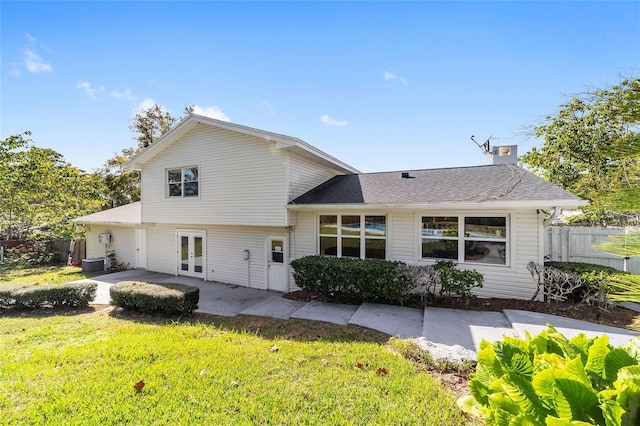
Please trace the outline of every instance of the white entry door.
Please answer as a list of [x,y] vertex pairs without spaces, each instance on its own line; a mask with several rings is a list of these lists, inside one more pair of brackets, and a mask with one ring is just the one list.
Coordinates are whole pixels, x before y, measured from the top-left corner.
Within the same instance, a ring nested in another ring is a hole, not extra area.
[[147,237],[146,228],[136,228],[136,268],[143,269],[147,269]]
[[177,267],[178,275],[182,275],[200,278],[205,278],[205,255],[206,251],[205,242],[205,233],[200,231],[178,231],[177,235],[178,253],[178,263]]
[[268,281],[267,286],[269,290],[273,290],[285,292],[288,291],[287,280],[287,268],[288,262],[287,255],[286,238],[282,237],[269,237],[267,243],[267,277]]

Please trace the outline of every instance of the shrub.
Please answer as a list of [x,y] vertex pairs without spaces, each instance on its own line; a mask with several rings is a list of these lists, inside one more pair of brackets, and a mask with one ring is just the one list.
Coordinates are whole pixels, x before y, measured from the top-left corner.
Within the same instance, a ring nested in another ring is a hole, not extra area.
[[332,298],[342,296],[370,301],[387,301],[398,300],[407,295],[412,285],[412,281],[408,274],[400,268],[401,262],[372,259],[365,260],[348,258],[340,258],[321,256],[308,256],[291,261],[291,265],[294,271],[294,278],[297,285],[304,290],[317,293]]
[[618,279],[629,274],[605,266],[574,262],[546,262],[543,266],[532,262],[527,266],[537,284],[538,289],[532,297],[532,301],[542,289],[548,301],[554,300],[559,301],[568,301],[598,306],[606,308],[611,304],[608,298],[609,293],[614,290]]
[[156,284],[152,283],[128,281],[124,281],[113,285],[110,289],[111,304],[127,309],[132,309],[139,310],[143,312],[157,312],[166,314],[185,313],[189,313],[198,308],[199,296],[199,288],[181,284],[171,283]]
[[456,263],[452,261],[438,261],[432,266],[436,274],[437,281],[440,287],[439,294],[440,297],[444,296],[446,297],[457,296],[466,299],[471,299],[475,297],[472,291],[473,288],[483,287],[483,275],[475,270],[461,270],[456,267]]
[[471,395],[460,399],[458,403],[463,411],[483,418],[487,424],[552,425],[595,424],[617,426],[640,424],[640,339],[634,339],[619,348],[614,348],[609,344],[607,335],[588,339],[583,333],[569,340],[549,325],[546,330],[533,338],[529,335],[523,340],[507,337],[492,344],[485,340],[481,341],[476,369],[468,384]]
[[17,284],[0,286],[0,306],[7,307],[25,307],[34,308],[48,306],[61,306],[86,307],[96,297],[97,283],[81,282],[78,283],[48,284],[35,284],[31,285]]
[[34,267],[51,264],[54,260],[54,255],[50,252],[50,248],[47,243],[33,240],[34,241],[27,241],[13,248],[6,250],[6,256],[3,263],[3,267],[14,268]]

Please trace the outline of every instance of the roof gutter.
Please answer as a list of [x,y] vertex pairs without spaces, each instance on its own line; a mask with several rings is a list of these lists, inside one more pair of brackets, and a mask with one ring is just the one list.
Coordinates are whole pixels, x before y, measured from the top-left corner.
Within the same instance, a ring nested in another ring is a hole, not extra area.
[[548,208],[553,206],[554,210],[564,208],[570,209],[585,206],[588,202],[585,200],[529,200],[521,202],[499,202],[477,203],[431,203],[409,204],[388,203],[378,204],[304,204],[300,205],[294,204],[288,204],[286,209],[293,210],[328,210],[333,209],[373,210],[388,209],[411,210],[452,210],[450,209],[477,210],[528,208],[541,209],[546,207]]

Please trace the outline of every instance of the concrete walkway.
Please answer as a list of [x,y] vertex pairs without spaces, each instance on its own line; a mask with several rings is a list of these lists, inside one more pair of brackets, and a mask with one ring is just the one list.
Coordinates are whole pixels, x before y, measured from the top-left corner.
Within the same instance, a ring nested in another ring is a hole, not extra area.
[[612,345],[619,346],[638,335],[627,330],[545,314],[518,310],[507,310],[503,312],[473,311],[428,307],[423,309],[368,303],[357,305],[336,304],[313,301],[307,303],[285,299],[281,293],[204,281],[199,279],[135,270],[130,270],[96,277],[90,280],[98,283],[98,291],[94,304],[110,304],[109,287],[120,281],[142,281],[160,283],[180,283],[198,287],[200,291],[199,307],[196,312],[225,316],[248,315],[272,317],[283,319],[296,318],[342,324],[351,324],[378,330],[391,335],[406,338],[425,337],[429,342],[450,346],[458,345],[469,350],[477,352],[480,341],[486,339],[492,342],[501,339],[504,335],[523,338],[527,332],[536,336],[548,322],[569,338],[581,333],[591,337],[607,334]]

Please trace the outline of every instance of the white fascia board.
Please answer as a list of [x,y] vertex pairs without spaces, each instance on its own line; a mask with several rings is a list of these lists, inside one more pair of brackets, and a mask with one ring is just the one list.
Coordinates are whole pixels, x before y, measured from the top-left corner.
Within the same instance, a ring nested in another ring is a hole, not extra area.
[[540,200],[538,201],[508,202],[474,203],[441,203],[419,204],[312,204],[306,204],[302,205],[288,204],[287,208],[291,210],[332,210],[343,209],[366,210],[397,209],[426,210],[483,210],[531,208],[540,209],[557,207],[568,208],[568,209],[581,207],[587,204],[586,200],[577,201],[561,200]]
[[80,220],[74,219],[71,221],[78,224],[87,225],[113,225],[128,226],[137,227],[142,226],[142,222],[132,222],[110,221],[94,221]]
[[267,142],[275,142],[277,149],[288,149],[296,147],[301,149],[348,172],[355,173],[359,173],[359,171],[351,166],[329,155],[307,143],[297,138],[245,126],[198,115],[191,114],[153,144],[131,159],[125,166],[125,168],[139,170],[143,164],[163,149],[165,145],[185,134],[199,123],[252,136],[263,139]]
[[181,122],[160,138],[154,143],[130,159],[125,165],[125,169],[136,170],[140,170],[142,165],[164,149],[167,144],[174,140],[179,138],[195,127],[198,123],[198,120],[193,116],[189,116],[181,121]]

